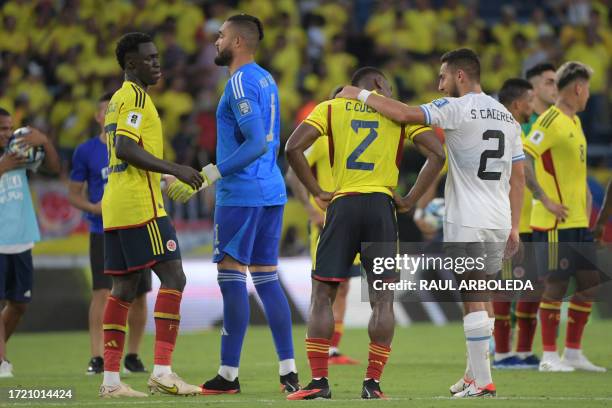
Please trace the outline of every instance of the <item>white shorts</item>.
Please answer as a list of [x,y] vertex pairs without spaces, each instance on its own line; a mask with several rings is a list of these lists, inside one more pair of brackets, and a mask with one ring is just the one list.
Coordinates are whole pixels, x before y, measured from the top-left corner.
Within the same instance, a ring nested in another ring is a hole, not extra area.
[[[449,251],[449,255],[455,257],[469,257],[476,258],[480,257],[484,258],[484,262],[487,274],[496,274],[502,269],[502,265],[505,248],[510,233],[510,229],[489,229],[469,227],[449,222],[444,222],[443,227],[444,246]],[[452,244],[457,242],[457,246]]]

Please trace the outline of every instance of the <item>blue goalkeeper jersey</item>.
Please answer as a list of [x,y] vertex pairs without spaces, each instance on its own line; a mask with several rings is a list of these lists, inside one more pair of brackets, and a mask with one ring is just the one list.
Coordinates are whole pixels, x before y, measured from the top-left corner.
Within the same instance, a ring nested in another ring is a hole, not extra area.
[[227,83],[216,112],[217,126],[217,144],[216,153],[218,165],[234,153],[245,140],[241,129],[252,128],[254,123],[259,130],[262,126],[261,137],[265,137],[267,151],[245,167],[229,175],[221,173],[223,177],[216,184],[216,206],[233,206],[256,207],[282,205],[287,201],[284,181],[277,163],[277,158],[280,145],[280,120],[278,90],[272,75],[254,62],[242,66],[235,72]]

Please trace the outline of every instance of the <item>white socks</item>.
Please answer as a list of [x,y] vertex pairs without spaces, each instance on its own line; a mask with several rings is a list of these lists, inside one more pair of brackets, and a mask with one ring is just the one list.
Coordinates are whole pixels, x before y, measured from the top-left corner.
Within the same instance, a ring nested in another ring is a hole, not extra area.
[[120,384],[120,377],[119,372],[116,372],[104,371],[103,376],[103,385],[108,386],[115,386]]
[[[466,358],[467,362],[465,374],[464,375],[464,379],[472,380],[475,378],[474,377],[471,366],[469,357],[469,353],[466,351]],[[466,350],[467,350],[468,345],[466,340],[466,342]]]
[[234,381],[238,376],[239,369],[238,367],[234,367],[221,365],[218,371],[218,374],[222,376],[224,378],[229,381]]
[[564,352],[563,354],[566,359],[570,359],[575,360],[580,358],[582,354],[582,353],[581,349],[577,349],[566,347],[565,346]]
[[469,362],[477,387],[484,387],[493,382],[492,381],[489,357],[489,344],[493,329],[493,327],[486,311],[480,311],[467,314],[464,318],[464,328],[467,344]]
[[166,374],[170,374],[172,373],[171,368],[171,366],[163,365],[154,365],[153,374],[154,376],[159,377]]
[[286,360],[279,361],[279,375],[283,376],[284,375],[291,373],[289,372],[293,372],[297,373],[297,369],[296,367],[295,360],[293,359],[284,359]]

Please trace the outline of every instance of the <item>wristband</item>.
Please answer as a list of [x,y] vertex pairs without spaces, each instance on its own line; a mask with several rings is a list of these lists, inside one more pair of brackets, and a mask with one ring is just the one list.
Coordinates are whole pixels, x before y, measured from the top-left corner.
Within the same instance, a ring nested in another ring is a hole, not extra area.
[[360,91],[358,95],[358,98],[361,102],[365,103],[372,92],[364,89]]
[[413,216],[413,220],[415,221],[419,220],[423,218],[424,212],[423,208],[416,208]]

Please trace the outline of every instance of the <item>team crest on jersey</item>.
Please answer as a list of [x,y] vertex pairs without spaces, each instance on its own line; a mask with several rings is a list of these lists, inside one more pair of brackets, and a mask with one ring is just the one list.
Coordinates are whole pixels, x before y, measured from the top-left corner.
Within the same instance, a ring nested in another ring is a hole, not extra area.
[[437,99],[433,101],[432,100],[432,104],[436,106],[438,108],[440,108],[445,105],[449,103],[449,101],[445,98],[439,98],[441,99]]
[[249,114],[252,110],[248,100],[244,100],[238,103],[238,105],[239,111],[242,117],[243,116]]
[[530,139],[534,144],[539,145],[542,141],[544,137],[544,135],[541,131],[535,130],[537,131],[534,131],[530,138]]
[[137,112],[129,112],[127,116],[127,119],[126,124],[130,126],[138,129],[140,126],[142,118],[142,114],[141,114]]
[[167,241],[166,246],[168,250],[172,252],[176,251],[177,247],[177,245],[175,241],[171,239],[172,240]]

